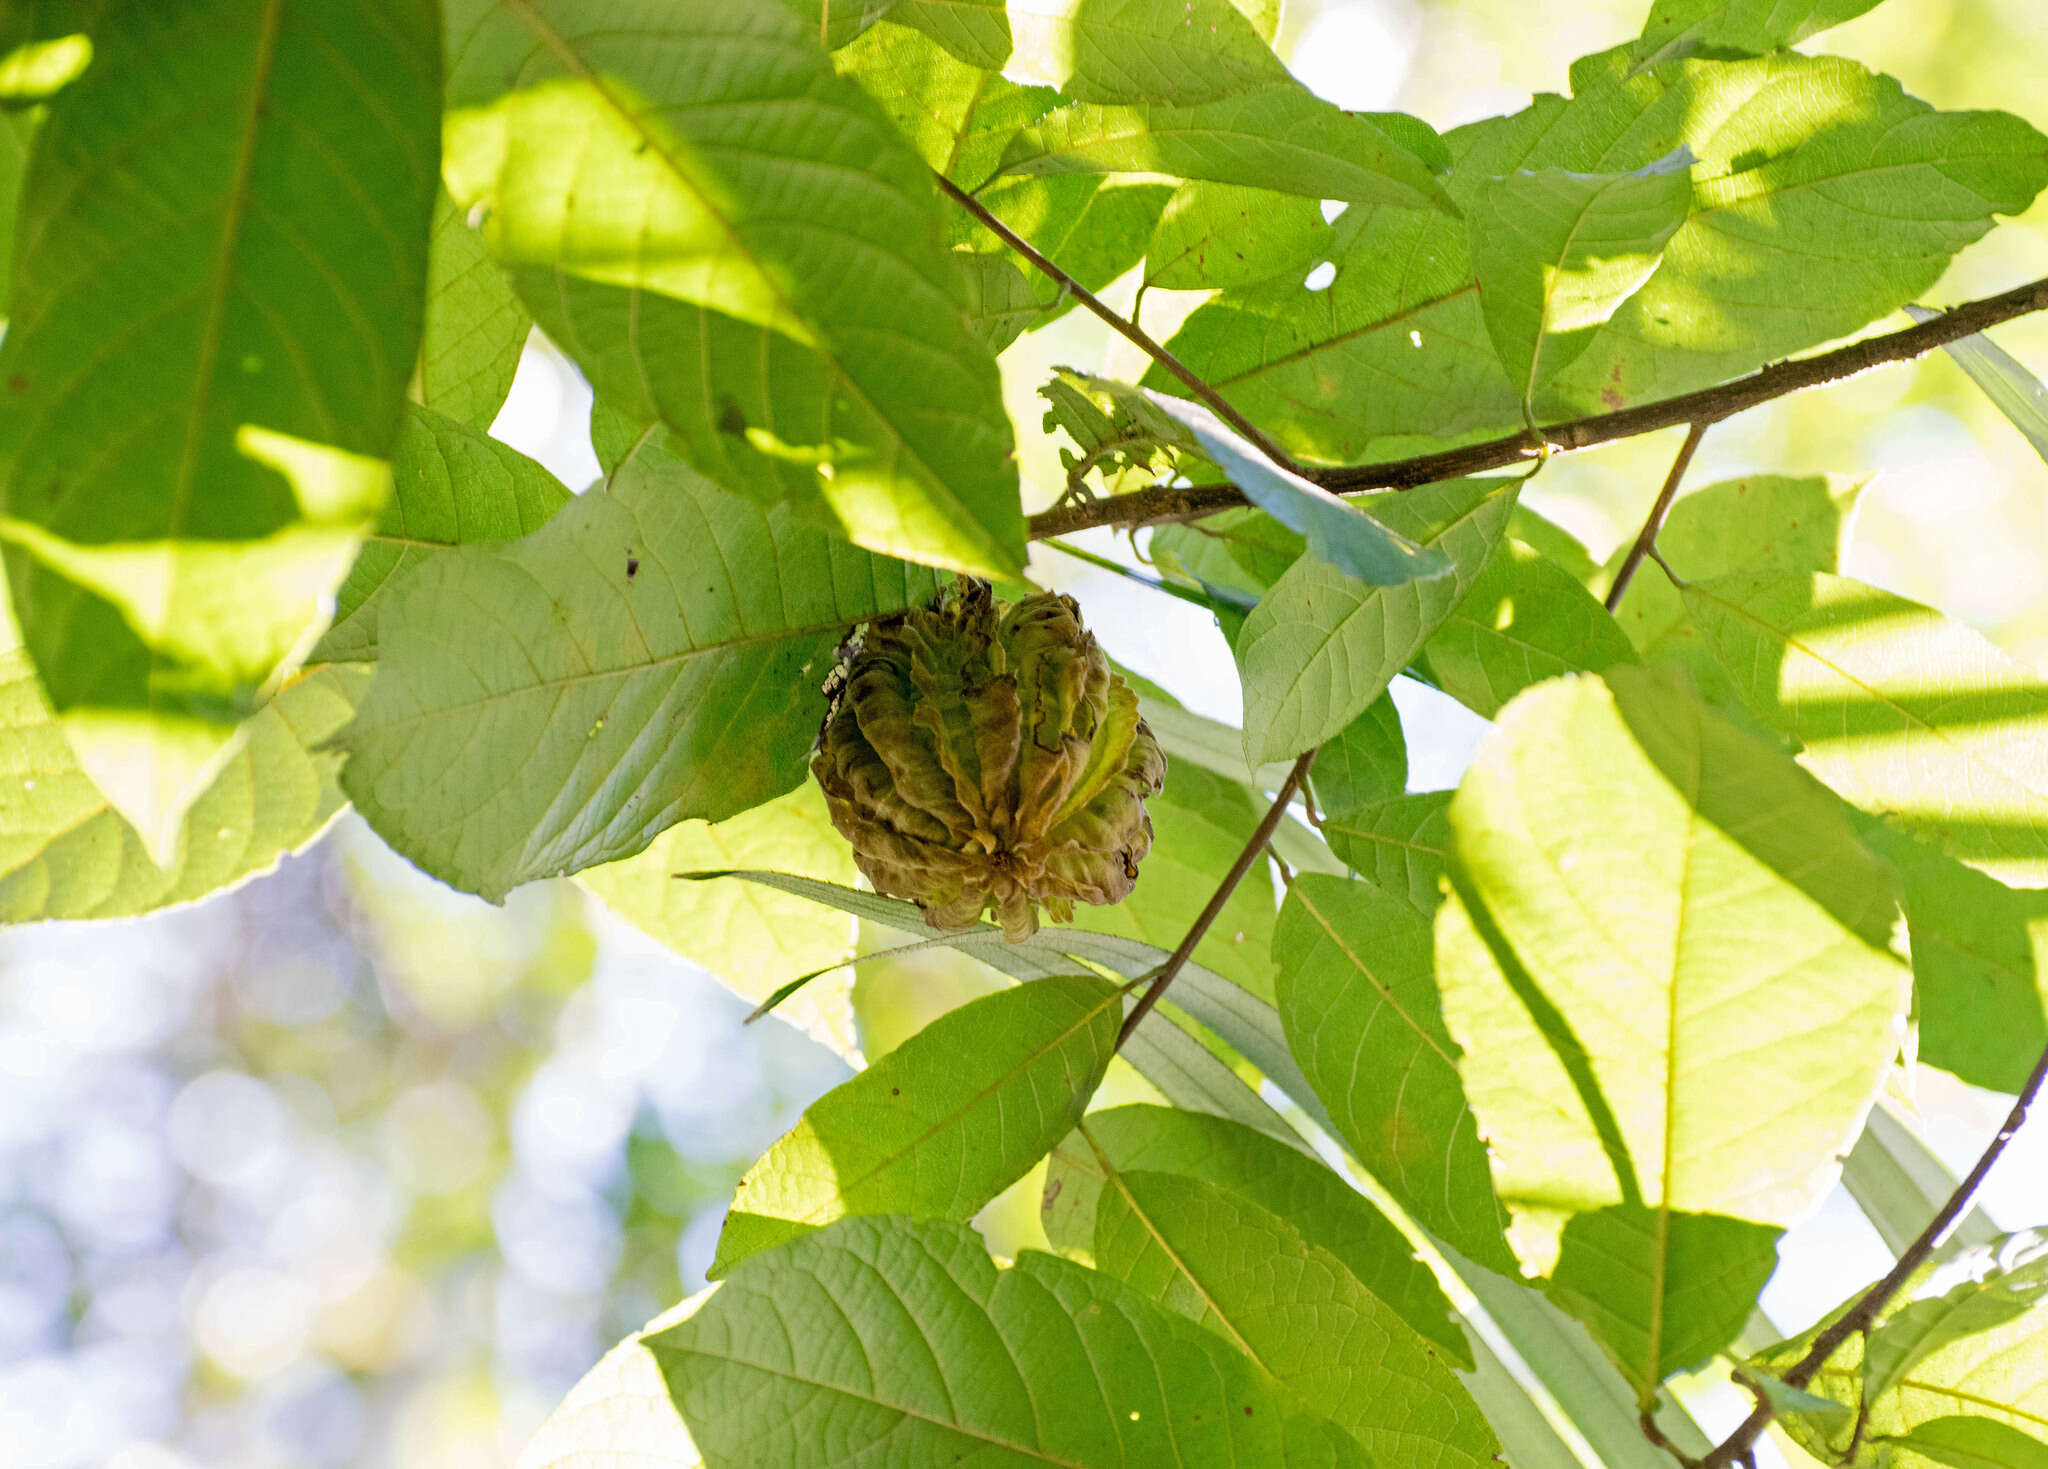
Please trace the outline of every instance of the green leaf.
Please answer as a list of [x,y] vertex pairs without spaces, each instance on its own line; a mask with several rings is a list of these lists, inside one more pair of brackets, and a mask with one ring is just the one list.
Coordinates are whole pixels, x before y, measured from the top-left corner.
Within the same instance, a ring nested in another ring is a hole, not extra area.
[[1228,0],[1184,0],[1168,6],[1153,0],[1011,0],[1008,10],[1016,47],[1008,71],[1024,80],[1050,86],[1078,102],[1110,104],[1166,103],[1189,106],[1290,80],[1286,69],[1249,19]]
[[601,394],[638,421],[663,420],[688,461],[725,487],[794,508],[871,549],[980,574],[1013,575],[1022,564],[1022,529],[1011,433],[992,356],[967,330],[959,271],[940,244],[941,211],[925,164],[857,84],[840,77],[797,15],[774,6],[729,7],[705,0],[646,6],[640,25],[575,0],[462,1],[451,23],[447,182],[460,205],[486,209],[483,238],[547,333],[573,355]]
[[[2048,1299],[2043,1299],[2044,1253],[2038,1232],[2008,1236],[1959,1258],[1930,1279],[1919,1299],[1892,1305],[1866,1341],[1853,1334],[1820,1369],[1809,1386],[1813,1392],[1841,1402],[1865,1402],[1865,1440],[1881,1446],[1893,1469],[1922,1469],[1939,1464],[2007,1463],[1996,1456],[2008,1438],[1997,1429],[2010,1428],[2038,1443],[2048,1434]],[[1791,1414],[1781,1421],[1795,1443],[1831,1463],[1842,1458],[1855,1428],[1852,1421],[1829,1415]],[[1781,1372],[1806,1352],[1814,1332],[1771,1348],[1757,1359],[1763,1370]],[[1970,1448],[1972,1436],[1980,1436],[1978,1460],[1944,1457],[1945,1451]],[[1929,1437],[1930,1454],[1911,1440],[1929,1423],[1941,1423]],[[1881,1461],[1868,1446],[1856,1463],[1875,1467]],[[1963,1431],[1953,1420],[1960,1417],[1990,1427]]]
[[835,70],[860,84],[930,166],[964,188],[976,189],[988,180],[1010,138],[1060,100],[1049,88],[1023,86],[991,73],[1003,63],[970,64],[907,25],[902,0],[898,0],[891,20],[878,25],[834,56]]
[[1488,719],[1519,692],[1539,682],[1569,672],[1599,672],[1636,661],[1629,639],[1601,603],[1562,567],[1512,538],[1501,543],[1466,595],[1423,648],[1420,659],[1439,688]]
[[1003,0],[896,0],[889,8],[894,20],[924,33],[956,58],[978,68],[994,71],[1004,67],[1012,48],[1008,15]]
[[378,627],[381,608],[396,580],[458,545],[517,539],[536,530],[572,497],[543,467],[474,427],[426,408],[411,406],[392,458],[393,494],[374,533],[368,539],[337,594],[334,620],[314,652],[324,661],[375,661],[379,652]]
[[1923,1421],[1909,1433],[1880,1440],[1895,1450],[1903,1449],[1953,1469],[2048,1469],[2048,1441],[2012,1425],[1988,1419],[1956,1415]]
[[1187,429],[1207,457],[1216,463],[1251,502],[1305,538],[1307,552],[1368,587],[1397,587],[1450,575],[1454,566],[1441,550],[1418,544],[1329,491],[1277,464],[1200,404],[1154,392],[1149,395],[1157,407]]
[[1263,188],[1310,197],[1453,211],[1453,207],[1427,163],[1364,115],[1345,112],[1287,79],[1191,106],[1107,106],[1079,103],[1052,112],[1019,134],[1004,153],[1000,173],[1037,176],[1085,173],[1160,173],[1183,179]]
[[1877,821],[1867,823],[1862,836],[1901,876],[1915,978],[1919,1061],[1948,1071],[1974,1086],[2016,1094],[2048,1042],[2048,891],[2013,889]]
[[1928,608],[1839,576],[1760,571],[1685,586],[1685,606],[1750,709],[1767,725],[1799,739],[1801,763],[1850,801],[1890,819],[1992,877],[2026,886],[2048,885],[2048,772],[2039,755],[2048,732],[2048,690],[2037,673],[2007,656],[1980,635]]
[[1639,66],[1692,55],[1761,54],[1790,46],[1872,10],[1880,0],[1748,0],[1656,0],[1632,53]]
[[[637,856],[582,871],[576,880],[622,918],[708,972],[739,996],[758,1004],[789,980],[846,963],[854,951],[854,926],[847,917],[808,900],[739,880],[683,881],[674,874],[711,869],[771,868],[851,886],[858,878],[850,847],[831,825],[819,787],[808,780],[785,795],[714,824],[692,819],[668,828]],[[812,982],[778,1006],[774,1013],[843,1054],[858,1051],[847,986]]]
[[625,1469],[702,1469],[703,1464],[678,1409],[669,1398],[660,1363],[647,1341],[692,1317],[714,1294],[704,1290],[662,1313],[612,1349],[580,1379],[529,1440],[514,1469]]
[[[1014,178],[995,180],[979,192],[977,201],[1036,248],[1084,290],[1100,292],[1138,265],[1171,190],[1166,184],[1070,175],[1048,179]],[[962,210],[951,234],[954,244],[1004,260],[1022,271],[1048,322],[1075,308],[1079,299],[1042,273],[1022,262],[1011,247]]]
[[1464,1366],[1472,1365],[1470,1347],[1436,1279],[1400,1231],[1327,1165],[1252,1128],[1221,1117],[1171,1108],[1131,1105],[1088,1114],[1081,1125],[1087,1135],[1070,1137],[1054,1151],[1045,1189],[1044,1219],[1048,1237],[1061,1250],[1092,1261],[1104,1167],[1181,1174],[1259,1201],[1285,1219],[1307,1244],[1328,1254],[1440,1352]]
[[1533,404],[1540,390],[1591,343],[1592,333],[1656,271],[1665,244],[1683,223],[1692,201],[1691,150],[1683,144],[1664,157],[1629,172],[1579,173],[1557,168],[1517,172],[1482,182],[1467,217],[1471,256],[1487,329],[1509,377],[1525,404]]
[[270,869],[281,856],[312,841],[346,802],[337,784],[342,757],[322,747],[350,719],[369,684],[368,670],[341,666],[319,668],[297,678],[248,718],[236,750],[186,812],[168,862],[155,863],[135,829],[117,813],[74,756],[18,644],[0,653],[0,885],[0,922],[125,917],[200,898]]
[[1190,764],[1260,790],[1277,790],[1288,773],[1288,764],[1278,762],[1252,767],[1245,762],[1240,731],[1187,710],[1174,703],[1141,694],[1139,711],[1169,760],[1169,771],[1177,763]]
[[1327,256],[1336,238],[1334,229],[1323,218],[1320,201],[1261,189],[1198,182],[1180,185],[1167,203],[1146,252],[1146,284],[1162,288],[1188,290],[1245,286],[1283,276],[1296,284],[1317,261]]
[[710,1275],[721,1277],[747,1258],[848,1215],[896,1213],[935,1219],[966,1219],[1030,1169],[1079,1120],[1112,1055],[1124,1007],[1122,989],[1092,974],[1050,977],[991,994],[950,1011],[807,1109],[801,1121],[749,1169],[727,1218]]
[[344,782],[357,807],[386,840],[432,875],[495,899],[517,884],[633,855],[679,819],[721,820],[797,786],[825,704],[819,689],[850,623],[927,600],[937,574],[867,554],[720,490],[671,457],[648,435],[603,488],[582,495],[524,541],[449,549],[407,577],[380,612],[381,665],[368,701],[341,741],[352,752]]
[[1047,310],[1042,296],[1020,266],[998,255],[982,255],[956,251],[965,283],[967,312],[971,331],[991,352],[1000,354],[1022,334],[1044,324]]
[[1516,485],[1471,479],[1435,485],[1365,501],[1366,512],[1397,533],[1452,560],[1452,575],[1390,587],[1366,586],[1318,558],[1304,557],[1284,574],[1246,622],[1235,647],[1245,695],[1244,740],[1247,759],[1262,762],[1287,757],[1337,734],[1376,700],[1468,591],[1503,533]]
[[[1244,786],[1193,765],[1169,764],[1164,790],[1146,803],[1154,831],[1153,847],[1141,866],[1135,889],[1116,906],[1076,906],[1074,923],[1081,928],[1138,939],[1162,951],[1171,951],[1189,929],[1255,830],[1265,810]],[[1269,1001],[1273,993],[1270,947],[1274,910],[1271,874],[1263,863],[1246,873],[1193,957],[1200,963]]]
[[231,756],[238,724],[301,658],[386,491],[385,471],[418,341],[440,124],[438,7],[429,0],[208,0],[187,5],[110,7],[92,32],[92,64],[49,103],[20,201],[7,337],[0,345],[0,529],[22,641],[82,762],[160,860],[172,861],[179,817]]
[[1280,1114],[1240,1074],[1192,1034],[1157,1011],[1137,1028],[1119,1053],[1179,1114],[1217,1117],[1247,1127],[1305,1153],[1308,1145]]
[[5,318],[8,308],[18,201],[34,137],[41,120],[40,109],[27,109],[16,111],[0,109],[0,320]]
[[1434,913],[1441,899],[1440,882],[1447,868],[1451,838],[1448,817],[1449,791],[1400,795],[1326,817],[1322,831],[1336,855],[1375,886],[1427,916]]
[[1501,1234],[1506,1218],[1496,1202],[1485,1153],[1460,1081],[1457,1046],[1445,1028],[1436,992],[1429,916],[1370,884],[1305,873],[1292,884],[1275,933],[1279,1011],[1290,1049],[1331,1116],[1337,1132],[1365,1167],[1424,1227],[1488,1268],[1513,1272],[1514,1263]]
[[1403,794],[1407,781],[1406,749],[1399,714],[1390,695],[1382,694],[1354,721],[1321,746],[1311,769],[1311,783],[1317,799],[1324,812],[1347,812]]
[[453,200],[444,192],[437,197],[428,261],[427,294],[415,394],[419,403],[476,430],[488,430],[506,399],[532,324],[531,317]]
[[[1901,1255],[1952,1195],[1959,1180],[1884,1098],[1880,1098],[1856,1144],[1844,1161],[1843,1185],[1891,1252]],[[1934,1257],[1939,1260],[1956,1247],[1974,1247],[1991,1242],[2000,1232],[1979,1207],[1970,1207]]]
[[1244,506],[1189,522],[1154,527],[1149,545],[1155,559],[1168,553],[1177,558],[1181,567],[1207,583],[1249,593],[1255,598],[1265,593],[1306,550],[1304,538],[1263,510]]
[[1899,1048],[1910,990],[1905,971],[1888,947],[1896,903],[1892,874],[1857,842],[1836,802],[1785,758],[1703,707],[1677,684],[1618,667],[1603,680],[1583,675],[1538,686],[1506,708],[1452,802],[1453,892],[1436,918],[1437,967],[1446,1025],[1463,1051],[1458,1070],[1486,1140],[1495,1188],[1517,1217],[1511,1239],[1520,1258],[1551,1278],[1559,1302],[1584,1317],[1639,1390],[1733,1339],[1768,1268],[1768,1244],[1826,1192]]
[[[1944,349],[2044,459],[2048,459],[2048,385],[1985,335],[1978,332],[1947,344]],[[1909,304],[1903,308],[1916,323],[1925,322],[1939,313]]]
[[1572,534],[1519,500],[1509,522],[1509,536],[1530,546],[1557,564],[1582,585],[1590,585],[1597,573],[1597,569],[1584,545]]
[[1228,1344],[1108,1278],[1052,1256],[1029,1252],[999,1271],[967,1225],[895,1219],[849,1219],[745,1263],[687,1322],[644,1340],[708,1463],[817,1466],[872,1461],[878,1445],[909,1462],[938,1464],[970,1456],[992,1464],[1057,1464],[1072,1469],[1155,1469],[1196,1465],[1365,1466],[1367,1457],[1326,1421],[1298,1408]]
[[1891,80],[1839,58],[1789,53],[1724,63],[1670,62],[1634,75],[1624,49],[1574,66],[1574,116],[1553,145],[1574,156],[1547,158],[1565,167],[1584,166],[1598,148],[1601,168],[1635,167],[1685,142],[1698,157],[1692,214],[1667,244],[1659,271],[1617,310],[1589,348],[1557,378],[1544,413],[1592,412],[1675,394],[1740,375],[1782,356],[1850,333],[1919,296],[1939,278],[1952,256],[1987,233],[1995,215],[2022,212],[2048,181],[2048,140],[2018,117],[1996,112],[1937,112]]
[[1372,1463],[1392,1469],[1486,1465],[1500,1446],[1441,1354],[1379,1299],[1333,1254],[1309,1242],[1290,1222],[1235,1192],[1170,1172],[1109,1170],[1095,1218],[1094,1254],[1097,1268],[1135,1288],[1140,1294],[1205,1325],[1230,1342],[1305,1404],[1314,1404],[1370,1451]]

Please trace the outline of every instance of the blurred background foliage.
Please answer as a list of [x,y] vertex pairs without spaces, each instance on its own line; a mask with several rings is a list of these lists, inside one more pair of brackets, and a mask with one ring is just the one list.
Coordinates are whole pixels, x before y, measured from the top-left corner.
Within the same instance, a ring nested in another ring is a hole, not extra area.
[[[0,1463],[25,1469],[269,1469],[273,1466],[470,1469],[510,1464],[526,1434],[607,1345],[701,1282],[733,1184],[810,1099],[848,1074],[845,1060],[780,1021],[741,1028],[748,1005],[563,882],[527,887],[499,909],[438,887],[346,816],[312,848],[236,892],[139,922],[22,928],[0,936]],[[2013,654],[2048,668],[2048,468],[1944,356],[1752,411],[1712,430],[1688,481],[1696,486],[1759,471],[1868,477],[1846,571],[1970,621]],[[1644,0],[1597,0],[1540,9],[1517,0],[1295,0],[1280,45],[1305,80],[1345,106],[1413,110],[1441,128],[1523,105],[1531,91],[1562,89],[1570,60],[1635,34]],[[1892,73],[1937,106],[2008,108],[2042,126],[2048,42],[2038,0],[1896,0],[1808,44]],[[1202,615],[1039,547],[1033,574],[1077,594],[1109,650],[1204,712],[1234,720],[1238,690],[1221,637]],[[1634,530],[1677,445],[1677,430],[1547,465],[1528,498],[1603,556]],[[850,1006],[868,1056],[1000,981],[957,955],[925,954],[839,972],[813,1015]],[[1049,503],[1063,478],[1035,391],[1057,364],[1135,379],[1142,363],[1076,313],[1013,347],[1003,366],[1032,505]],[[1788,1239],[1765,1309],[1791,1331],[1890,1263],[1875,1233],[1842,1191]],[[531,349],[497,431],[579,486],[595,476],[575,374],[543,345]],[[1928,304],[1948,304],[2048,274],[2048,205],[1961,257]],[[1448,702],[1401,681],[1414,788],[1453,785],[1483,726]],[[1964,1167],[2003,1115],[2004,1102],[1923,1070],[1913,1099],[1937,1152]],[[2009,1229],[2048,1219],[2048,1141],[2036,1129],[1995,1177],[1982,1202]],[[1005,1254],[1039,1239],[1030,1177],[981,1221]],[[2048,317],[2000,328],[1999,341],[2038,372],[2048,370]],[[1687,1393],[1710,1431],[1747,1405],[1709,1378]],[[1142,302],[1144,324],[1163,338],[1197,297],[1154,290]],[[1096,532],[1084,544],[1128,562],[1145,548]],[[1109,1100],[1143,1093],[1120,1065]],[[1129,310],[1134,281],[1109,294]]]

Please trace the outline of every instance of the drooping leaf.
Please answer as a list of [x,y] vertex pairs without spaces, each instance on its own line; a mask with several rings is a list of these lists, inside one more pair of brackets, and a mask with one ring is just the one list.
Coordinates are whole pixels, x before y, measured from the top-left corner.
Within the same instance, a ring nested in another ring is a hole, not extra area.
[[1366,880],[1425,915],[1434,914],[1440,900],[1440,882],[1448,864],[1450,841],[1448,817],[1449,791],[1402,794],[1352,810],[1328,814],[1321,831],[1335,853]]
[[[2044,459],[2048,459],[2048,385],[1983,333],[1969,335],[1947,345],[1944,349]],[[1916,323],[1929,320],[1938,313],[1909,304],[1903,308]]]
[[1187,180],[1263,188],[1310,197],[1450,211],[1453,207],[1427,162],[1365,115],[1345,112],[1289,79],[1189,106],[1072,104],[1048,114],[1018,135],[1004,153],[1000,173],[1036,176],[1100,173],[1160,173]]
[[1011,435],[991,354],[968,333],[959,273],[940,243],[942,213],[925,164],[857,84],[840,77],[796,14],[773,5],[733,8],[702,0],[591,9],[572,0],[461,0],[452,13],[448,184],[459,205],[487,207],[482,236],[542,325],[617,407],[641,421],[663,420],[688,460],[718,483],[834,528],[867,548],[982,574],[1009,575],[1021,565],[1022,538]]
[[[817,784],[807,780],[787,794],[713,824],[693,819],[668,828],[638,855],[579,872],[576,881],[636,927],[703,968],[741,997],[759,1003],[789,980],[845,963],[854,953],[854,926],[847,916],[804,899],[736,879],[685,881],[674,874],[715,869],[769,868],[851,886],[858,878],[850,848],[832,827]],[[844,1055],[858,1050],[847,984],[809,983],[777,1007],[775,1014]]]
[[1326,257],[1335,240],[1335,230],[1324,220],[1319,201],[1268,190],[1198,182],[1181,185],[1167,203],[1146,253],[1146,284],[1176,290],[1211,289],[1249,285],[1283,276],[1297,283],[1315,263]]
[[1878,0],[1750,0],[1656,0],[1632,53],[1639,66],[1693,55],[1760,54],[1791,46],[1873,9]]
[[1307,1240],[1290,1222],[1242,1194],[1172,1172],[1110,1170],[1102,1188],[1095,1218],[1095,1268],[1129,1284],[1146,1297],[1204,1324],[1239,1349],[1305,1404],[1312,1404],[1359,1441],[1377,1464],[1393,1469],[1483,1465],[1500,1447],[1442,1354],[1373,1294],[1337,1256]]
[[1525,404],[1533,404],[1541,389],[1590,344],[1592,333],[1656,271],[1665,245],[1684,221],[1692,201],[1691,150],[1682,144],[1666,156],[1626,173],[1578,173],[1557,167],[1515,172],[1480,184],[1468,215],[1471,257],[1487,329],[1509,377]]
[[191,5],[110,7],[91,33],[91,65],[50,101],[21,193],[7,335],[0,347],[0,514],[5,516],[7,574],[26,651],[86,768],[160,861],[172,861],[179,818],[230,755],[239,722],[303,655],[387,488],[385,471],[418,341],[440,127],[439,8],[429,0],[196,0]]
[[1378,697],[1469,590],[1503,532],[1516,487],[1511,483],[1470,480],[1444,483],[1364,502],[1366,512],[1399,534],[1450,559],[1451,575],[1389,587],[1366,586],[1319,558],[1303,557],[1283,575],[1249,618],[1234,648],[1245,691],[1244,738],[1247,759],[1262,762],[1290,756],[1337,734]]
[[878,1444],[922,1464],[974,1456],[990,1463],[1063,1465],[1068,1469],[1166,1469],[1228,1463],[1323,1469],[1366,1465],[1366,1454],[1325,1420],[1300,1409],[1228,1344],[1106,1277],[1052,1256],[1028,1252],[1000,1271],[965,1224],[885,1218],[845,1220],[743,1264],[689,1320],[643,1340],[709,1464],[835,1466],[871,1459]]
[[1520,542],[1508,539],[1499,546],[1469,591],[1425,645],[1419,658],[1440,689],[1489,719],[1516,694],[1541,681],[1569,672],[1598,672],[1636,660],[1628,638],[1597,599],[1560,566]]
[[[1953,1194],[1959,1179],[1882,1097],[1843,1165],[1843,1186],[1895,1256],[1904,1251]],[[1981,1209],[1973,1205],[1961,1218],[1935,1258],[1956,1247],[1975,1247],[1992,1242],[2001,1233]]]
[[854,621],[928,600],[937,574],[868,554],[714,487],[647,436],[602,488],[576,499],[528,539],[500,546],[466,546],[437,555],[397,587],[379,614],[380,670],[367,703],[341,740],[352,753],[344,781],[358,808],[385,839],[426,871],[495,899],[518,883],[632,856],[679,819],[722,820],[798,785],[825,705],[820,690],[837,644]]
[[2017,886],[2048,884],[2048,684],[1972,630],[1927,608],[1844,577],[1763,571],[1688,584],[1683,590],[1687,611],[1752,712],[1767,725],[1799,739],[1801,763],[1855,805],[1889,818],[1959,859]]
[[1483,1266],[1513,1272],[1513,1260],[1501,1233],[1507,1218],[1496,1202],[1485,1153],[1458,1072],[1458,1047],[1445,1027],[1436,992],[1429,916],[1371,884],[1315,875],[1301,875],[1290,888],[1275,935],[1279,1011],[1290,1048],[1345,1142],[1377,1180],[1425,1227]]
[[540,465],[475,428],[427,408],[411,406],[392,458],[393,495],[337,594],[334,620],[314,652],[323,661],[374,661],[379,654],[378,623],[382,605],[400,578],[456,545],[516,539],[534,532],[572,496]]
[[1206,457],[1218,465],[1252,503],[1304,538],[1307,552],[1368,587],[1395,587],[1448,576],[1454,565],[1442,550],[1417,544],[1383,522],[1270,459],[1201,404],[1153,392],[1151,401],[1190,433]]
[[1110,1060],[1124,1007],[1122,990],[1095,975],[1049,977],[995,993],[950,1011],[807,1109],[801,1121],[755,1164],[741,1183],[709,1274],[720,1277],[748,1258],[848,1215],[901,1214],[930,1219],[967,1219],[1032,1167],[1078,1120]]
[[444,191],[437,198],[429,253],[427,293],[415,394],[418,403],[474,429],[488,430],[506,399],[532,324],[531,317],[461,211]]
[[1098,1205],[1105,1180],[1103,1160],[1119,1171],[1147,1170],[1185,1175],[1256,1200],[1284,1218],[1306,1243],[1335,1257],[1351,1275],[1451,1360],[1470,1366],[1470,1348],[1436,1279],[1399,1230],[1327,1166],[1257,1130],[1226,1118],[1174,1108],[1132,1105],[1091,1113],[1084,1120],[1085,1138],[1078,1133],[1055,1149],[1047,1178],[1043,1212],[1048,1237],[1060,1249],[1093,1260]]
[[1404,794],[1407,780],[1406,749],[1399,714],[1390,695],[1384,694],[1319,750],[1311,769],[1311,785],[1325,813],[1347,812]]
[[1910,984],[1889,943],[1896,907],[1896,879],[1856,841],[1837,803],[1785,757],[1714,714],[1674,682],[1622,668],[1541,684],[1505,709],[1452,802],[1453,889],[1435,923],[1445,1022],[1462,1049],[1459,1072],[1486,1141],[1495,1187],[1514,1213],[1516,1254],[1551,1279],[1554,1297],[1588,1322],[1639,1390],[1728,1343],[1748,1312],[1775,1238],[1828,1189],[1900,1045]]

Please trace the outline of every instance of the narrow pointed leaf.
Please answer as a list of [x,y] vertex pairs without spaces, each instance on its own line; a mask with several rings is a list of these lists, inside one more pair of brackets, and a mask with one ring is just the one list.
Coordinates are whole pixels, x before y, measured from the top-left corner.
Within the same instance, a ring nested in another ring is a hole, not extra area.
[[440,554],[404,581],[379,615],[380,668],[368,702],[341,740],[352,753],[344,781],[359,810],[397,850],[444,881],[496,898],[517,884],[630,856],[679,819],[719,820],[780,794],[804,780],[834,648],[854,621],[926,601],[936,587],[936,574],[866,553],[722,491],[645,440],[604,488],[579,497],[529,538],[501,546],[466,546]]
[[593,9],[574,0],[464,0],[452,14],[448,184],[459,205],[487,210],[482,236],[544,328],[573,355],[599,391],[640,422],[661,418],[690,462],[717,482],[767,503],[783,503],[871,549],[982,574],[1008,575],[1022,564],[1022,529],[1011,438],[992,355],[968,333],[959,274],[941,244],[942,213],[925,164],[856,83],[839,77],[805,21],[779,5],[721,6],[710,0]]
[[[1944,349],[2044,459],[2048,459],[2048,388],[2040,378],[1983,334],[1973,334],[1946,345]],[[1915,322],[1924,322],[1938,313],[1909,304],[1904,309]]]
[[721,1277],[745,1259],[845,1216],[889,1213],[936,1219],[967,1219],[1032,1167],[1077,1122],[1111,1058],[1124,1007],[1120,989],[1093,975],[1046,978],[987,996],[947,1013],[807,1109],[801,1121],[757,1162],[741,1183],[710,1273]]
[[1454,569],[1450,558],[1440,549],[1422,546],[1337,496],[1277,464],[1225,424],[1203,405],[1153,392],[1150,399],[1191,433],[1206,456],[1221,468],[1250,501],[1305,538],[1308,552],[1368,587],[1389,587],[1446,576]]

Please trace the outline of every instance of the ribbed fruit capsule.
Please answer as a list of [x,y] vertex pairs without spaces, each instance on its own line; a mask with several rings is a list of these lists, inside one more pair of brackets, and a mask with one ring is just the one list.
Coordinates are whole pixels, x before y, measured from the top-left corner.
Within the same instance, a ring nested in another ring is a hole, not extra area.
[[963,930],[992,908],[1012,943],[1036,933],[1040,905],[1058,921],[1070,921],[1075,901],[1108,906],[1129,895],[1153,836],[1144,801],[1161,788],[1167,762],[1138,711],[1137,696],[1112,669],[1069,596],[1041,592],[1005,605],[985,583],[962,581],[935,606],[876,620],[840,670],[844,682],[812,763],[835,826],[851,843],[857,864],[879,893],[913,901],[934,928]]

